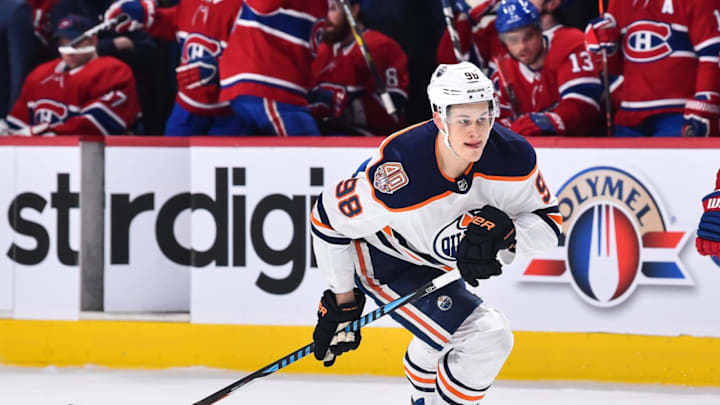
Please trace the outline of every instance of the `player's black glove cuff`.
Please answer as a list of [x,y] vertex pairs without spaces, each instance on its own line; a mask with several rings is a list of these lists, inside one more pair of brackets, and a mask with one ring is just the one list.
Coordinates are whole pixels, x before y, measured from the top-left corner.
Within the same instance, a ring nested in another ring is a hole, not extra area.
[[484,279],[501,274],[501,264],[497,261],[496,257],[499,250],[513,248],[516,242],[514,225],[511,219],[502,211],[486,204],[478,213],[469,224],[456,253],[457,266],[464,280],[474,287],[478,286],[478,279]]
[[323,361],[325,366],[328,367],[334,364],[335,357],[347,351],[354,350],[359,346],[361,339],[360,329],[353,332],[339,332],[336,337],[336,332],[345,328],[350,322],[360,319],[366,299],[364,294],[357,287],[353,290],[355,302],[338,305],[334,293],[330,290],[326,290],[321,298],[317,313],[318,319],[313,335],[314,346],[313,350],[315,358]]

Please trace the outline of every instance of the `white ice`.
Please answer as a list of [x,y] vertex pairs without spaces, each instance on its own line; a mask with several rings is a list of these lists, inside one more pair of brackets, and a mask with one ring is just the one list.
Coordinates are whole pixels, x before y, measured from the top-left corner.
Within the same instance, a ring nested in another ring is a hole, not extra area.
[[[82,368],[34,368],[0,367],[0,405],[158,405],[191,404],[244,376],[244,373],[196,368],[155,371],[117,370],[90,367]],[[561,382],[521,382],[500,380],[483,400],[482,405],[720,405],[720,388],[698,388],[671,386]],[[274,374],[242,387],[230,396],[220,401],[217,405],[366,405],[387,404],[408,405],[409,399],[406,384],[403,378],[388,378],[345,376]]]

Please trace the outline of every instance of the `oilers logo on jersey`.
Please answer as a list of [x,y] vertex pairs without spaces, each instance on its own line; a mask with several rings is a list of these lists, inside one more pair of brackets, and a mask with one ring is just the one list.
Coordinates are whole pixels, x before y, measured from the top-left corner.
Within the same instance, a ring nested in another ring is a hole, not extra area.
[[670,44],[672,35],[679,36],[681,33],[674,33],[669,24],[660,22],[642,20],[633,23],[628,26],[624,44],[624,55],[631,61],[639,63],[643,63],[655,61],[666,57],[672,53],[673,49]]
[[35,124],[43,123],[54,124],[64,122],[68,117],[69,114],[67,105],[48,99],[41,99],[31,104],[32,114]]
[[615,307],[630,297],[639,285],[691,286],[695,285],[677,255],[689,236],[687,231],[671,231],[667,229],[664,213],[654,193],[642,182],[629,172],[615,167],[604,166],[588,168],[572,176],[560,189],[557,195],[560,211],[563,216],[563,239],[557,248],[548,254],[534,258],[526,268],[521,279],[524,282],[541,282],[570,283],[578,294],[585,302],[598,307]]
[[455,261],[455,255],[459,244],[467,227],[479,210],[472,210],[474,211],[464,213],[447,225],[442,228],[437,232],[433,241],[434,253],[445,260]]
[[219,41],[198,33],[193,33],[188,35],[184,42],[183,48],[182,59],[182,63],[208,56],[217,57],[221,54],[223,48]]

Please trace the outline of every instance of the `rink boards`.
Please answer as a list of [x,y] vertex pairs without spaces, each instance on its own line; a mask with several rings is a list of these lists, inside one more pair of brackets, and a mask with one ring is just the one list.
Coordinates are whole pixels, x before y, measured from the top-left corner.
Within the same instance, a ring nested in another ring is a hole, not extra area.
[[[333,139],[198,138],[182,139],[133,138],[33,140],[5,138],[0,143],[1,172],[14,174],[0,179],[0,247],[8,253],[0,258],[0,310],[15,319],[0,320],[0,363],[35,365],[104,365],[114,367],[145,367],[204,366],[251,371],[309,342],[316,303],[325,283],[311,259],[307,223],[311,204],[323,188],[352,173],[381,141],[367,138]],[[720,385],[716,364],[720,364],[720,265],[694,252],[694,234],[701,212],[700,198],[710,192],[720,163],[720,142],[703,139],[582,140],[547,138],[533,140],[544,179],[558,198],[565,223],[566,244],[534,260],[520,259],[504,269],[503,276],[483,283],[476,291],[488,304],[505,312],[515,332],[516,346],[500,377],[522,379],[571,379]],[[288,371],[401,375],[401,356],[410,335],[383,319],[365,332],[362,348],[328,371],[309,359],[292,366]],[[98,305],[108,314],[174,312],[189,313],[188,320],[182,322],[87,320],[80,310],[96,310]],[[600,237],[614,239],[618,252],[606,252],[617,261],[609,278],[597,277],[596,267],[576,258],[593,256],[595,248],[582,243]],[[87,141],[104,146],[102,168],[81,149]],[[104,214],[90,215],[85,211],[98,206],[92,195],[104,199]],[[91,173],[102,174],[102,190],[94,190]]]

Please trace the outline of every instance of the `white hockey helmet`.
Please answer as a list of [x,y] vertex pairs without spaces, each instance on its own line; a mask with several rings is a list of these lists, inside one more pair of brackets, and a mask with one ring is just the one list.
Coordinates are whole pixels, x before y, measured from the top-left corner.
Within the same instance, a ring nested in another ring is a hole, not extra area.
[[469,62],[465,61],[457,64],[440,64],[433,73],[427,91],[432,111],[437,112],[443,125],[439,128],[446,146],[457,156],[450,144],[447,123],[447,113],[450,106],[460,104],[476,103],[484,101],[488,102],[490,127],[494,124],[494,120],[500,115],[499,103],[496,97],[493,83],[477,66]]
[[492,81],[473,63],[465,61],[457,64],[442,64],[437,67],[432,76],[427,91],[433,113],[438,112],[443,122],[446,120],[448,107],[457,104],[475,103],[485,101],[489,102],[489,108],[492,118],[499,117],[499,106]]

